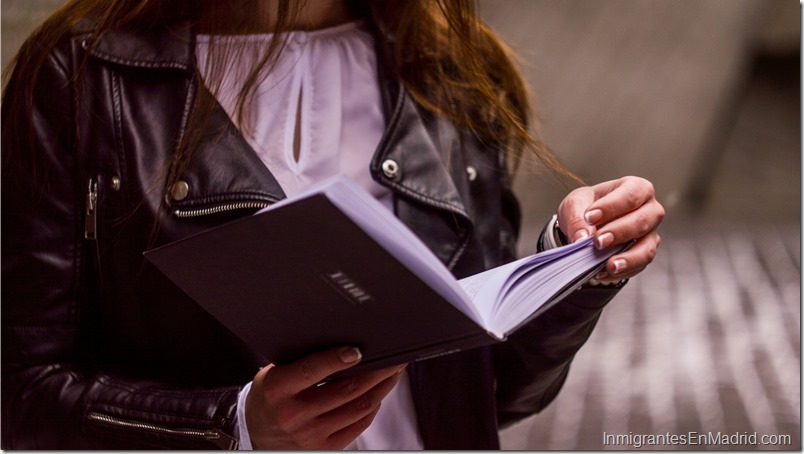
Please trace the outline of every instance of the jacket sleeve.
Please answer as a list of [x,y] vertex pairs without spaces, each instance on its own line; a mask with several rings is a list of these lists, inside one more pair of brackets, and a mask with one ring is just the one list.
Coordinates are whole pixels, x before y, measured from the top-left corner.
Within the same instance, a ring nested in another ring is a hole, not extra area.
[[[497,383],[496,395],[498,412],[498,425],[505,427],[543,409],[556,397],[568,374],[572,359],[590,335],[604,307],[619,292],[619,287],[583,287],[530,323],[522,327],[509,337],[507,341],[494,347],[494,364]],[[509,261],[515,258],[515,241],[505,241],[517,237],[518,215],[516,202],[508,183],[504,195],[504,217],[510,221],[502,223],[503,255]]]
[[85,186],[79,183],[82,170],[77,150],[70,63],[51,53],[39,72],[32,97],[25,95],[31,82],[20,77],[19,66],[5,90],[2,108],[2,447],[6,449],[108,449],[195,448],[229,447],[238,387],[207,389],[184,389],[141,378],[114,376],[86,355],[82,315],[93,296],[89,248],[84,238]]

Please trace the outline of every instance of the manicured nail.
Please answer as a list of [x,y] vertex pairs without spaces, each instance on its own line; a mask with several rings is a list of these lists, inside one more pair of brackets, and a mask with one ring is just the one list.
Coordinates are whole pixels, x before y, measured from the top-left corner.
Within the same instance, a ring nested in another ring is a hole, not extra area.
[[607,232],[597,237],[596,246],[599,249],[604,249],[610,245],[613,241],[613,233]]
[[615,275],[619,274],[627,268],[627,262],[623,259],[618,259],[614,261],[614,263],[615,269],[613,273]]
[[575,237],[573,242],[577,242],[585,239],[589,237],[589,233],[585,230],[581,230],[575,234]]
[[341,350],[339,354],[340,358],[343,363],[349,364],[357,362],[362,358],[362,354],[358,348],[346,348]]
[[585,221],[588,225],[593,226],[597,224],[602,218],[602,211],[599,209],[595,209],[587,212],[584,216]]

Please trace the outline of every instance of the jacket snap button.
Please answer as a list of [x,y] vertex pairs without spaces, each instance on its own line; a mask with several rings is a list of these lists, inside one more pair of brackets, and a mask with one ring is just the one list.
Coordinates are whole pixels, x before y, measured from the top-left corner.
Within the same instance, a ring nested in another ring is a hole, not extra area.
[[386,159],[382,164],[382,170],[385,176],[389,178],[394,179],[399,176],[399,166],[397,162],[391,159]]
[[121,190],[121,181],[119,177],[115,176],[111,178],[111,186],[112,190],[117,191]]
[[477,169],[473,166],[470,165],[466,167],[466,171],[470,182],[475,181],[475,178],[476,180],[478,174]]
[[186,182],[182,181],[178,181],[171,186],[170,192],[171,198],[177,201],[180,201],[186,198],[189,192],[189,186]]

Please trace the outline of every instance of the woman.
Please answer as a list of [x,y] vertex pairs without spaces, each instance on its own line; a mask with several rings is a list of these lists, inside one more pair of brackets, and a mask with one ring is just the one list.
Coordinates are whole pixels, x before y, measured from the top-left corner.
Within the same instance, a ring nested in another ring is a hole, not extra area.
[[660,240],[655,230],[664,214],[648,181],[631,177],[574,190],[559,205],[557,219],[543,233],[540,247],[594,235],[600,247],[637,240],[629,250],[612,258],[602,274],[501,345],[361,374],[319,387],[320,379],[360,362],[360,352],[350,346],[314,353],[290,365],[269,366],[143,261],[142,251],[254,212],[332,173],[350,173],[410,227],[459,278],[512,260],[519,222],[518,205],[510,190],[509,164],[529,152],[557,174],[569,175],[532,134],[525,86],[501,43],[479,21],[464,1],[302,2],[259,1],[74,0],[55,13],[24,46],[4,94],[2,143],[3,268],[3,446],[18,449],[155,448],[252,447],[256,449],[416,449],[498,448],[497,429],[542,409],[558,392],[573,356],[590,333],[602,309],[624,283],[650,264]]

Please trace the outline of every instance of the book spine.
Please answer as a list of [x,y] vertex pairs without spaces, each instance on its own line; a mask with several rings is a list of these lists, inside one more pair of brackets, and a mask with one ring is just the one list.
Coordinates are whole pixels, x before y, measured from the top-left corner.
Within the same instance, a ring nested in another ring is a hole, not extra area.
[[424,349],[417,351],[416,355],[413,361],[422,361],[451,354],[470,349],[499,342],[501,342],[492,335],[484,332],[479,334],[449,342],[440,344],[431,348]]
[[439,343],[439,344],[428,347],[422,347],[407,351],[393,354],[387,356],[371,358],[367,358],[360,364],[354,367],[338,373],[330,378],[341,378],[350,376],[358,372],[389,367],[400,364],[426,360],[439,357],[450,355],[458,352],[496,343],[503,341],[486,332],[480,332],[470,336]]

